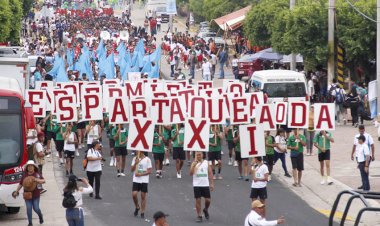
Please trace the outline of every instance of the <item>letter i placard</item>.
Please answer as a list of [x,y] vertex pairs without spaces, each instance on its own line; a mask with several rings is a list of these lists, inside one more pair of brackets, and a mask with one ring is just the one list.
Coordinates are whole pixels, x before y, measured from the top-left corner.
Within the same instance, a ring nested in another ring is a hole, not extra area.
[[240,141],[241,153],[241,157],[244,158],[259,156],[266,156],[265,147],[264,129],[262,125],[255,125],[249,124],[251,125],[240,125],[239,127]]

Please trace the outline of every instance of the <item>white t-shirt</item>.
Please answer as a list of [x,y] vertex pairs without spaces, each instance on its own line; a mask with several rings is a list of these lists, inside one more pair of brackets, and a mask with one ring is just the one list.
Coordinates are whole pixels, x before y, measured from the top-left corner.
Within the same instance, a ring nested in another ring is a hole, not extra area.
[[68,141],[73,142],[75,141],[75,133],[73,132],[72,131],[67,139],[65,139],[64,144],[64,150],[67,151],[65,150],[69,151],[73,151],[74,153],[75,149],[75,145],[74,143],[70,144],[68,144]]
[[29,145],[30,145],[36,142],[37,142],[38,138],[37,140],[37,130],[35,129],[29,129],[27,135],[28,136],[35,136],[35,138],[28,138],[26,142],[28,146]]
[[[152,168],[152,164],[150,158],[145,156],[144,158],[140,160],[133,175],[133,182],[138,183],[149,183],[149,175],[148,175],[137,177],[135,175],[136,172],[140,173],[144,173],[148,171],[148,169],[150,169]],[[135,163],[136,157],[134,157],[132,161],[132,167]]]
[[365,157],[366,155],[370,155],[370,153],[369,149],[367,145],[363,143],[364,144],[357,144],[356,147],[355,152],[355,156],[358,163],[366,161]]
[[95,140],[98,140],[99,138],[99,125],[95,125],[92,130],[90,130],[87,136],[87,144],[93,144],[91,143]]
[[[279,135],[275,137],[275,142],[277,145],[278,143],[281,148],[286,148],[286,144],[285,137],[279,136]],[[276,147],[274,147],[274,150],[279,153],[283,153],[284,152]]]
[[233,59],[232,62],[232,67],[238,67],[238,59]]
[[83,204],[82,195],[84,194],[86,194],[84,195],[89,194],[93,192],[93,187],[92,189],[91,185],[87,185],[89,186],[86,188],[83,187],[82,191],[78,190],[77,190],[74,192],[72,194],[77,202],[75,208],[81,207]]
[[208,61],[202,64],[203,75],[204,74],[211,74],[211,69],[210,71],[211,67],[211,65]]
[[217,63],[217,59],[216,55],[212,53],[210,56],[211,57],[210,61],[212,65],[216,65]]
[[[87,166],[86,171],[91,172],[95,172],[102,171],[102,169],[101,160],[97,160],[93,161],[88,161],[88,162]],[[87,153],[87,157],[96,157],[94,158],[100,157],[102,156],[99,151],[92,148],[90,149],[89,149]]]
[[[368,148],[370,152],[370,156],[372,156],[371,147],[372,143],[373,145],[374,143],[373,139],[371,135],[367,133],[364,133],[363,136],[364,136],[366,140],[365,140],[364,144],[367,144]],[[358,145],[359,143],[358,144],[358,139],[357,139],[360,135],[361,134],[356,134],[358,135],[355,135],[354,141],[354,145]]]
[[41,142],[37,142],[36,145],[36,149],[37,153],[42,152],[44,151],[43,144],[42,146]]
[[313,96],[315,93],[314,87],[314,83],[313,80],[310,79],[308,82],[308,88],[309,96]]
[[277,220],[272,221],[268,221],[264,218],[255,212],[256,211],[251,210],[251,211],[247,216],[245,220],[244,226],[272,226],[277,225]]
[[203,162],[199,164],[199,162],[196,167],[196,171],[193,175],[193,186],[196,187],[209,187],[208,170],[208,162],[207,160],[203,160]]
[[[259,179],[263,179],[265,178],[265,174],[268,174],[269,172],[267,165],[263,164],[262,165],[255,168],[255,177]],[[267,184],[267,181],[260,181],[256,182],[252,181],[251,189],[252,188],[265,188]]]

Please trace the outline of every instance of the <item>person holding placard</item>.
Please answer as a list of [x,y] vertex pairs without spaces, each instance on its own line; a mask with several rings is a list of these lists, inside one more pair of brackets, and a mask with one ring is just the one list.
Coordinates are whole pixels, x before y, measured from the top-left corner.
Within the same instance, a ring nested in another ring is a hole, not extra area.
[[[133,172],[133,180],[132,195],[135,207],[134,216],[137,216],[140,210],[140,214],[141,218],[145,217],[144,213],[146,204],[146,193],[148,193],[149,174],[151,173],[152,169],[152,164],[150,158],[140,151],[138,151],[137,156],[134,157],[132,161],[131,168],[131,172]],[[138,192],[141,192],[141,206],[139,205],[138,198]]]
[[252,177],[252,181],[250,198],[254,201],[258,199],[263,203],[265,204],[265,200],[267,199],[267,191],[266,187],[269,180],[269,171],[267,165],[263,163],[263,160],[261,156],[259,156],[253,158],[253,165],[251,171]]
[[117,177],[124,176],[122,177],[127,176],[124,174],[125,164],[126,160],[127,150],[126,146],[128,138],[128,129],[124,128],[122,124],[117,124],[112,130],[111,135],[115,142],[114,146],[114,150],[116,158]]
[[298,129],[294,129],[293,132],[294,134],[290,136],[287,142],[287,148],[291,150],[291,159],[293,171],[293,177],[294,181],[293,186],[297,187],[302,187],[301,183],[302,173],[303,169],[304,171],[304,165],[303,150],[306,145],[306,140],[305,136],[299,133]]
[[65,133],[62,135],[64,140],[64,151],[65,163],[66,175],[68,178],[69,174],[69,170],[71,175],[73,174],[73,160],[75,157],[75,146],[78,142],[76,134],[73,132],[72,131],[72,124],[71,123],[67,124]]
[[63,154],[64,148],[64,143],[63,134],[65,133],[66,129],[66,124],[63,124],[61,123],[57,126],[56,131],[56,140],[55,145],[56,143],[56,149],[58,153],[59,156],[60,166],[62,166],[64,162],[62,152]]
[[[235,156],[236,160],[238,163],[239,176],[238,179],[241,180],[245,179],[245,181],[249,181],[248,173],[249,169],[248,162],[248,158],[242,158],[241,156],[240,141],[240,137],[239,132],[237,129],[234,133],[235,152]],[[244,168],[244,173],[243,170],[243,166]]]
[[[155,126],[155,128],[153,140],[153,150],[152,148],[153,156],[155,161],[156,175],[157,178],[162,178],[163,161],[164,159],[165,153],[165,149],[164,142],[165,144],[165,139],[162,133],[162,127],[160,126]],[[160,130],[161,127],[161,131]]]
[[[221,175],[222,164],[221,157],[221,149],[222,151],[221,141],[223,138],[223,133],[221,132],[222,128],[218,125],[212,125],[210,129],[209,147],[208,160],[211,161],[212,165],[213,179],[223,179]],[[215,161],[217,161],[218,165],[218,172],[216,175],[215,166]]]
[[201,203],[202,196],[205,200],[205,207],[203,210],[204,215],[207,220],[209,219],[209,215],[208,210],[211,203],[211,198],[210,191],[213,191],[214,187],[213,176],[211,166],[209,166],[208,161],[203,159],[203,152],[196,152],[195,160],[191,165],[190,170],[190,174],[193,178],[193,184],[195,203],[197,217],[196,222],[202,222]]
[[228,147],[229,151],[229,158],[228,165],[230,165],[234,164],[235,168],[236,167],[238,166],[237,161],[233,161],[233,156],[235,153],[235,144],[233,140],[233,126],[229,124],[229,120],[227,118],[227,124],[225,128],[224,127],[224,131]]
[[[333,140],[332,135],[329,131],[322,130],[315,136],[313,142],[314,142],[314,146],[318,149],[318,159],[320,163],[320,171],[322,178],[321,184],[323,185],[327,180],[327,184],[330,185],[333,183],[330,177],[330,144],[334,142],[334,138]],[[324,165],[326,165],[326,176],[324,176]]]
[[172,129],[174,128],[174,125],[165,125],[164,124],[162,133],[165,139],[164,146],[165,144],[165,158],[164,165],[168,166],[170,163],[169,159],[170,157],[170,153],[172,149],[172,137],[173,137],[171,133],[172,133]]
[[184,162],[186,158],[186,154],[184,150],[183,143],[184,145],[184,125],[182,122],[181,124],[177,124],[173,130],[172,129],[171,134],[173,141],[173,158],[176,162],[176,167],[177,177],[178,179],[182,178],[181,170],[183,166]]
[[289,177],[291,177],[287,170],[286,161],[285,157],[286,157],[287,148],[286,143],[285,130],[281,128],[280,127],[277,131],[275,139],[275,144],[274,151],[275,149],[274,156],[274,164],[276,164],[277,160],[280,159],[282,163],[282,167],[285,173],[284,176]]
[[275,141],[275,139],[272,135],[271,137],[270,131],[266,131],[265,134],[265,142],[266,156],[264,156],[264,161],[268,167],[269,173],[268,177],[268,181],[272,180],[271,179],[271,174],[273,169],[274,161],[274,152],[275,154],[274,147],[276,146]]

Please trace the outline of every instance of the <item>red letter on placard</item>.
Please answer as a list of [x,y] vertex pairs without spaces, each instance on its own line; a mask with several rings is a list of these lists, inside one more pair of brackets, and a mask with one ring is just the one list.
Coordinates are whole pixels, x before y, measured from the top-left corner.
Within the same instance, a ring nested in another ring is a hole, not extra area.
[[113,87],[115,88],[109,88],[109,97],[122,97],[122,92],[121,88],[117,87]]
[[127,117],[123,103],[121,99],[115,99],[115,105],[114,103],[113,113],[111,117],[111,121],[114,122],[116,120],[116,116],[119,115],[121,115],[123,119],[123,121],[127,122],[128,121],[128,117]]
[[261,123],[268,122],[270,127],[271,128],[275,128],[275,127],[272,117],[271,112],[269,106],[270,105],[263,105],[262,108],[261,114],[259,120],[260,125]]
[[276,122],[279,123],[285,123],[286,117],[285,119],[286,115],[285,113],[286,107],[285,103],[279,103],[277,104],[276,113]]
[[181,121],[184,121],[185,119],[184,115],[180,106],[179,99],[177,98],[173,98],[171,102],[171,107],[170,111],[171,113],[171,117],[170,121],[172,122],[174,118],[174,115],[178,115]]
[[64,107],[63,104],[64,101],[67,101],[72,103],[73,101],[73,97],[71,96],[64,96],[66,97],[61,97],[59,100],[59,107],[62,112],[64,111],[68,111],[69,112],[69,116],[67,117],[64,116],[64,114],[60,114],[60,121],[63,121],[70,120],[74,118],[74,109],[70,107]]
[[[39,100],[43,99],[43,94],[42,90],[41,92],[37,91],[39,92],[34,92],[30,90],[29,91],[29,102],[33,107],[33,105],[40,106],[40,104],[41,104]],[[38,108],[38,112],[34,112],[35,115],[43,115],[43,112],[44,108]]]
[[142,96],[143,94],[143,82],[141,81],[137,82],[135,83],[137,83],[135,88],[134,90],[131,84],[132,83],[126,82],[125,85],[127,93],[128,98],[129,97],[138,96]]
[[136,126],[137,131],[138,131],[137,135],[135,139],[131,144],[132,147],[136,147],[139,142],[141,141],[142,144],[145,149],[148,149],[149,147],[147,143],[146,139],[144,135],[147,130],[151,124],[152,123],[151,121],[147,121],[142,127],[138,119],[134,119],[133,121]]
[[258,151],[256,150],[255,143],[255,134],[256,126],[251,126],[253,127],[247,127],[247,131],[248,129],[250,140],[249,138],[250,146],[250,150],[249,155],[254,155],[258,154]]
[[190,115],[190,117],[195,117],[195,109],[197,105],[194,103],[199,102],[201,103],[201,109],[196,109],[196,110],[201,112],[202,113],[201,117],[204,118],[205,118],[206,104],[206,102],[204,98],[199,97],[195,97],[191,99],[190,106],[191,110]]
[[[131,115],[131,116],[136,117],[137,117],[140,113],[142,117],[146,118],[147,116],[147,105],[145,101],[143,100],[132,100],[131,103],[132,108]],[[139,111],[138,106],[141,106],[141,108]]]
[[320,113],[318,119],[316,128],[321,128],[321,125],[323,121],[327,122],[328,124],[328,128],[333,128],[333,127],[331,119],[331,115],[330,117],[328,106],[324,105],[321,105]]
[[167,99],[152,99],[152,106],[156,106],[157,103],[159,107],[158,108],[158,114],[157,123],[163,123],[163,110],[164,106],[168,107],[169,105],[169,100]]
[[[217,123],[222,121],[223,115],[223,99],[207,99],[208,107],[208,114],[210,121],[210,123]],[[217,101],[217,109],[214,109],[213,106],[213,101]],[[215,119],[213,116],[213,113],[214,111],[218,111],[218,115]]]
[[[243,95],[243,84],[239,83],[232,83],[231,85],[230,83],[229,92],[232,93],[236,93],[234,94],[238,93],[240,97],[241,96]],[[234,91],[236,90],[237,92]]]
[[[247,104],[247,100],[245,99],[232,99],[232,101],[234,112],[232,112],[234,116],[233,119],[234,119],[234,123],[244,123],[248,121],[248,115],[246,114],[244,114],[242,118],[239,118],[239,113],[244,113],[245,109],[244,109]],[[239,109],[238,104],[240,103],[242,104],[240,108]],[[231,115],[231,112],[230,113]]]
[[[291,127],[302,127],[305,125],[306,121],[307,108],[305,104],[303,103],[298,103],[294,102],[296,103],[291,103],[292,113],[292,119],[291,124],[290,122]],[[297,116],[297,118],[301,118],[302,119],[301,122],[296,123],[296,113],[298,113]],[[296,112],[297,108],[301,108],[301,111]],[[301,115],[298,114],[301,113]]]
[[189,120],[188,122],[192,130],[194,135],[193,136],[190,141],[188,145],[188,148],[192,148],[193,147],[195,142],[198,142],[200,147],[200,148],[204,149],[205,147],[205,145],[202,140],[200,136],[201,132],[203,128],[206,124],[206,121],[204,120],[203,119],[197,128],[193,120]]
[[[99,106],[100,101],[98,96],[96,95],[84,95],[85,113],[85,117],[83,118],[88,119],[90,119],[91,118],[90,113],[90,109],[93,108],[97,108],[97,106]],[[90,100],[93,99],[95,101],[93,105],[90,104]]]

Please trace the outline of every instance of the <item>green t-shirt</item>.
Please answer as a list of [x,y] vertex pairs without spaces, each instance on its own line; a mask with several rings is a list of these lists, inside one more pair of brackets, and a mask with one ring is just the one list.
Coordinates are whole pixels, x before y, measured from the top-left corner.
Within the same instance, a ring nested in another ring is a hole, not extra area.
[[77,131],[77,123],[73,123],[72,130],[72,132],[76,133]]
[[235,152],[241,152],[240,145],[240,138],[235,144]]
[[[222,148],[221,145],[221,140],[219,136],[214,134],[210,128],[209,140],[209,151],[211,152],[215,151],[215,152],[219,151],[220,152]],[[210,144],[215,144],[216,142],[216,146],[211,146]]]
[[[127,139],[128,135],[128,131],[125,127],[124,130],[123,128],[124,132],[120,132],[118,139],[115,139],[115,147],[125,147],[126,145],[126,143],[125,143],[121,145],[120,144],[120,143],[125,141]],[[114,137],[117,133],[118,129],[118,127],[114,127],[112,130],[111,135],[113,139]]]
[[[58,129],[56,131],[56,140],[64,140],[63,138],[63,134],[66,130],[66,126],[65,128],[63,125],[61,129],[58,125]],[[62,130],[62,134],[61,132]]]
[[[274,147],[272,147],[266,146],[266,154],[269,155],[274,155]],[[270,135],[266,137],[266,143],[270,144],[274,144],[275,143],[274,138],[274,137]]]
[[[177,138],[173,139],[173,147],[183,147],[184,137],[184,128],[179,128],[179,133]],[[176,128],[175,128],[171,131],[171,135],[172,139],[174,137],[177,131],[176,132]],[[179,144],[179,141],[183,143],[181,144]]]
[[107,120],[104,119],[108,118],[108,113],[103,113],[104,124],[104,128],[108,128],[109,124],[109,119]]
[[[328,138],[327,140],[325,136],[324,136],[319,133],[317,133],[314,138],[313,141],[313,143],[317,143],[318,146],[321,147],[326,150],[330,150],[330,141]],[[326,132],[327,136],[330,138],[332,138],[332,134],[330,132]],[[318,153],[321,153],[320,149],[318,149]]]
[[233,128],[229,128],[226,136],[226,140],[229,141],[233,141]]
[[[287,145],[291,147],[296,147],[298,144],[298,150],[297,150],[299,153],[303,153],[303,151],[304,147],[302,146],[301,142],[296,142],[296,139],[294,135],[290,136],[287,142]],[[304,135],[300,134],[299,135],[298,134],[299,138],[299,139],[305,142],[306,142],[306,139]],[[291,150],[291,152],[295,152],[296,150]]]
[[46,121],[45,126],[46,131],[51,132],[55,132],[54,127],[55,127],[55,123],[53,121],[52,123],[49,116]]
[[[153,147],[152,152],[155,153],[165,153],[165,148],[164,143],[162,139],[157,132],[154,133],[153,144],[154,144]],[[159,146],[155,146],[156,144],[160,144]]]

